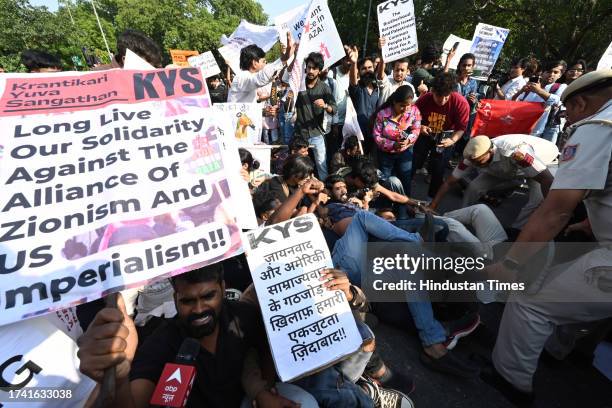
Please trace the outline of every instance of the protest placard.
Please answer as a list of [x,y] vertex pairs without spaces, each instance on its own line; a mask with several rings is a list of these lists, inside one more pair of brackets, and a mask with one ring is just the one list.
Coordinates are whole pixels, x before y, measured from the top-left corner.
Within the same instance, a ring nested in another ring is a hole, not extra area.
[[308,9],[306,21],[303,28],[299,47],[290,77],[289,84],[295,95],[301,90],[305,90],[304,73],[304,60],[309,53],[313,52],[317,52],[322,54],[324,61],[325,67],[329,67],[346,55],[331,13],[325,0],[312,0]]
[[444,42],[443,46],[443,50],[441,59],[442,63],[445,63],[449,52],[456,43],[459,43],[454,55],[450,62],[448,66],[452,69],[456,69],[458,63],[462,55],[470,52],[472,42],[454,35],[455,34],[450,34],[446,41]]
[[597,66],[597,70],[606,69],[611,69],[612,67],[612,42],[611,42],[599,61]]
[[192,50],[176,50],[170,49],[171,58],[173,64],[182,67],[188,67],[189,65],[188,61],[188,57],[195,56],[199,55],[198,51]]
[[224,47],[219,48],[219,52],[233,71],[237,73],[240,71],[239,60],[241,49],[249,45],[254,44],[260,47],[266,52],[278,41],[278,33],[275,27],[261,26],[250,23],[245,20],[241,20],[240,24],[233,33],[228,37],[223,34],[220,40]]
[[213,54],[210,50],[206,52],[196,56],[189,57],[188,62],[190,66],[200,68],[205,79],[215,75],[219,74],[221,72],[219,67]]
[[386,42],[382,49],[382,57],[385,62],[390,62],[400,59],[418,52],[418,46],[414,8],[413,0],[389,0],[378,5],[377,10],[380,37],[385,38]]
[[241,248],[229,180],[238,177],[238,166],[226,167],[226,158],[231,155],[222,142],[218,114],[211,109],[205,81],[197,67],[149,71],[110,70],[90,73],[32,74],[7,74],[0,81],[0,125],[4,131],[0,138],[2,148],[0,156],[0,267],[0,325],[98,298],[110,292],[141,286],[152,279],[235,255]]
[[152,70],[157,69],[151,65],[151,64],[129,49],[126,49],[126,51],[123,68],[129,70]]
[[231,119],[231,128],[233,132],[229,133],[234,135],[235,139],[239,146],[257,144],[261,143],[262,123],[262,105],[255,103],[217,103],[213,105],[213,110]]
[[277,29],[280,38],[282,39],[286,38],[286,32],[291,32],[294,42],[300,42],[307,15],[309,4],[307,3],[288,11],[274,18],[274,23]]
[[343,140],[352,135],[356,135],[360,141],[364,140],[363,134],[359,125],[356,111],[350,97],[346,98],[346,113],[344,125],[342,129]]
[[320,278],[325,269],[334,267],[316,216],[309,214],[247,233],[245,239],[247,258],[253,279],[278,375],[282,381],[288,381],[330,363],[357,350],[362,341],[348,303],[342,291],[333,291],[324,287]]
[[64,407],[83,406],[97,383],[79,372],[79,363],[76,340],[82,333],[74,308],[70,308],[46,315],[0,327],[0,383],[0,407],[7,408],[18,407],[39,408],[51,406]]
[[491,73],[509,33],[509,29],[498,27],[483,23],[479,23],[476,28],[473,37],[470,52],[474,54],[476,58],[473,78],[481,80],[486,80]]

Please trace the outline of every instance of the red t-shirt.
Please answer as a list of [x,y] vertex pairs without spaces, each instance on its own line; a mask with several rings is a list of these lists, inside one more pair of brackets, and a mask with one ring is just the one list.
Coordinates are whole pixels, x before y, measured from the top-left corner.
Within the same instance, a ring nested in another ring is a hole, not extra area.
[[457,131],[461,130],[465,131],[468,123],[470,108],[466,99],[460,94],[456,92],[451,92],[449,101],[445,105],[440,106],[435,103],[432,93],[430,91],[417,99],[416,104],[421,113],[422,119],[421,124],[430,127],[433,133],[437,133],[448,130],[452,130]]

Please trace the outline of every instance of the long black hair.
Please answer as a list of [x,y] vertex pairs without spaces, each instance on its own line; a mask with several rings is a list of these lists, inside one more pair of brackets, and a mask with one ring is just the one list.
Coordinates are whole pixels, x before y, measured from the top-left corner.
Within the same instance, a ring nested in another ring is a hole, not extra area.
[[388,98],[387,100],[376,109],[370,119],[370,124],[373,128],[377,116],[380,111],[389,107],[393,106],[393,104],[405,101],[409,99],[414,99],[414,92],[412,88],[408,85],[402,85],[397,88]]
[[242,165],[247,164],[248,169],[247,167],[248,172],[256,170],[260,167],[260,163],[256,160],[253,157],[251,153],[247,150],[243,148],[239,148],[239,152],[241,163]]

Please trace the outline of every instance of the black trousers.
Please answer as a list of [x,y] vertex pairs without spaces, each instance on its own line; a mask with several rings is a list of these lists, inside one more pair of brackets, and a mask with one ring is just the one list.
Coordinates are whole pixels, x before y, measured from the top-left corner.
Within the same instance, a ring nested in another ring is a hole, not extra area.
[[417,140],[414,147],[413,168],[413,178],[415,170],[422,168],[428,157],[430,158],[429,165],[427,169],[431,176],[431,181],[429,185],[428,194],[432,199],[436,194],[443,182],[447,163],[452,156],[453,148],[452,146],[444,149],[440,152],[437,153],[435,139],[427,135],[421,135]]

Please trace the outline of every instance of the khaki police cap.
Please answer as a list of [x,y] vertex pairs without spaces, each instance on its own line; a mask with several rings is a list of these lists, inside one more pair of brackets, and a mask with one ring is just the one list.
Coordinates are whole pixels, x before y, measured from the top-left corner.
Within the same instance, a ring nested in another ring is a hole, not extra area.
[[561,96],[561,101],[564,102],[571,96],[577,93],[597,88],[599,84],[603,84],[605,82],[609,82],[612,78],[612,69],[602,69],[585,74],[573,81],[564,91]]
[[463,152],[464,159],[473,159],[481,156],[490,150],[492,146],[492,143],[489,137],[485,135],[480,135],[470,139],[465,148]]

